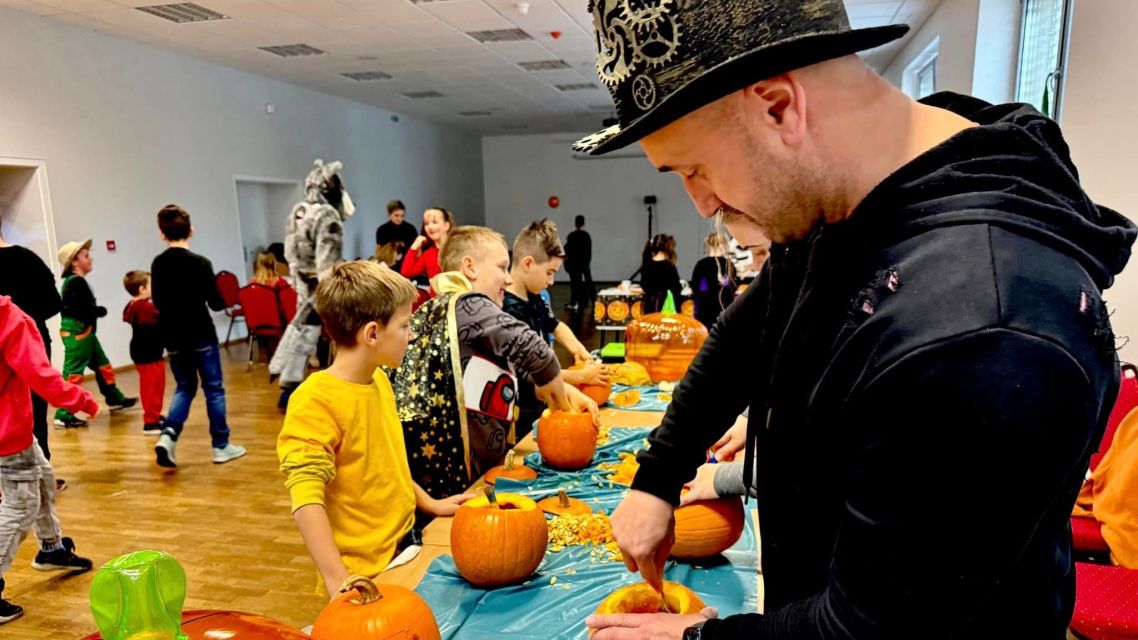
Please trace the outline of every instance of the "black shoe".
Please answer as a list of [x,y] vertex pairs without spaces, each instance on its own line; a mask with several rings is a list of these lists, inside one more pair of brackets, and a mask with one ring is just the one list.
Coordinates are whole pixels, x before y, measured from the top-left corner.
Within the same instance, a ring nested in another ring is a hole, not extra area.
[[84,428],[88,427],[87,421],[78,418],[74,416],[63,419],[57,418],[54,421],[54,426],[59,429],[78,428]]
[[33,561],[32,567],[41,571],[66,570],[76,572],[88,571],[92,569],[93,564],[91,560],[77,556],[73,553],[74,545],[68,538],[61,541],[63,548],[50,551],[40,551]]
[[143,429],[143,434],[149,436],[159,436],[164,426],[164,422],[160,421],[155,423],[145,423]]
[[66,480],[60,478],[56,478],[55,481],[57,494],[62,492],[66,490],[69,486]]
[[0,624],[4,624],[12,621],[22,616],[24,612],[23,608],[8,601],[0,597]]
[[138,398],[123,398],[119,403],[112,403],[108,402],[108,406],[111,414],[115,414],[133,408],[138,404],[139,400]]

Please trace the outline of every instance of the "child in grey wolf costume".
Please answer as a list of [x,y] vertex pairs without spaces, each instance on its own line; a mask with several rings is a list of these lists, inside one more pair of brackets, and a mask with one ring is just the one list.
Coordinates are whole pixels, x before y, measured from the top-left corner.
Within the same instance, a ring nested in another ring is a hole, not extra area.
[[286,409],[288,397],[304,378],[309,357],[315,352],[321,329],[320,319],[316,312],[314,294],[317,281],[342,259],[343,224],[354,212],[354,205],[340,178],[342,163],[338,161],[326,164],[318,158],[305,183],[305,199],[294,207],[289,217],[285,241],[285,254],[294,275],[294,285],[298,296],[297,313],[285,331],[269,366],[270,375],[279,376],[282,390],[279,406]]

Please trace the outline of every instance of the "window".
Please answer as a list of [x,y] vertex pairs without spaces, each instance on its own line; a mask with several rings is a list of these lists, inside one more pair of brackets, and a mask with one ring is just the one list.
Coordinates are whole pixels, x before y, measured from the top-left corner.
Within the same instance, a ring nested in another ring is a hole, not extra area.
[[939,47],[939,35],[919,54],[905,67],[902,76],[902,91],[914,99],[921,99],[936,92],[936,70]]
[[1060,110],[1063,86],[1063,67],[1065,60],[1071,13],[1071,0],[1024,0],[1020,52],[1016,86],[1016,100],[1031,104],[1049,117],[1057,117]]

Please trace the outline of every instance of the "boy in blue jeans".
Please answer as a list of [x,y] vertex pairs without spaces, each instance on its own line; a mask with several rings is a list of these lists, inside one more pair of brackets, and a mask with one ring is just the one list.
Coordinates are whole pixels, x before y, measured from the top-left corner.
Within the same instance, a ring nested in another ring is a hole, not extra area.
[[189,240],[193,234],[189,214],[179,206],[171,204],[158,211],[158,225],[168,249],[154,259],[151,270],[152,299],[159,312],[159,326],[177,387],[163,429],[155,449],[158,465],[171,468],[176,467],[175,448],[200,381],[205,395],[213,449],[213,462],[220,464],[242,457],[246,452],[245,448],[231,443],[226,418],[226,406],[217,336],[209,310],[220,311],[226,306],[216,286],[211,261],[189,250]]

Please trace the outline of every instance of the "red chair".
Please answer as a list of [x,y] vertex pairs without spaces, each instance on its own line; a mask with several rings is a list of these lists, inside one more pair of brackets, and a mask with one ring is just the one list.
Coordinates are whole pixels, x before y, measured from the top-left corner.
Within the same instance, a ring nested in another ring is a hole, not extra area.
[[259,345],[271,356],[276,344],[283,334],[285,325],[280,308],[276,291],[270,287],[253,283],[238,290],[238,296],[249,331],[249,362],[247,370],[251,370],[255,361],[255,347]]
[[298,302],[298,293],[290,286],[285,286],[277,288],[277,294],[279,298],[282,316],[286,325],[292,321],[296,314]]
[[244,312],[239,300],[238,294],[240,289],[239,281],[236,275],[227,271],[219,271],[215,277],[215,284],[225,304],[225,313],[231,320],[227,332],[225,343],[229,342],[234,323],[238,321],[245,321]]
[[1076,598],[1075,611],[1069,628],[1075,636],[1087,640],[1138,640],[1138,571],[1121,567],[1081,563],[1076,563]]

